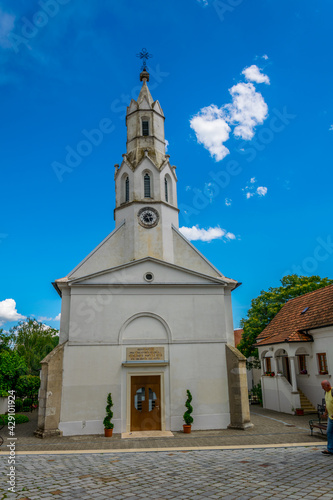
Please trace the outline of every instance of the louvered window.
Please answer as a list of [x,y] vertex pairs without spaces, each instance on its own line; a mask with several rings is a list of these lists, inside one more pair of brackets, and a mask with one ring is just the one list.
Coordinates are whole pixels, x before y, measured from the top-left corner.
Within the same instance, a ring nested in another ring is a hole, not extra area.
[[126,177],[125,184],[125,201],[128,202],[129,200],[129,179],[130,178]]
[[150,180],[150,176],[147,172],[144,177],[144,197],[146,198],[150,198],[151,196],[151,189]]
[[164,181],[165,187],[165,201],[168,202],[168,182],[166,178],[165,179],[165,183]]
[[142,121],[142,132],[143,136],[149,136],[149,121]]

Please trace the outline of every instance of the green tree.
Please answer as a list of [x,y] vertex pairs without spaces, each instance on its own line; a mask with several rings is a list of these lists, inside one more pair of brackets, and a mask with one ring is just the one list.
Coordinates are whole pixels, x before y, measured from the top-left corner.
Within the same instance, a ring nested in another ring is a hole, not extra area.
[[40,377],[32,375],[23,375],[18,378],[16,386],[16,393],[18,397],[27,396],[33,400],[37,399],[38,392],[40,385]]
[[5,390],[16,390],[17,382],[20,376],[24,375],[27,371],[27,366],[24,360],[16,351],[4,349],[0,351],[0,389]]
[[241,327],[244,331],[241,341],[237,347],[246,357],[254,356],[258,359],[258,350],[252,346],[258,336],[270,322],[288,300],[305,294],[333,283],[333,279],[323,278],[316,276],[309,277],[305,276],[289,275],[284,277],[280,280],[282,285],[275,288],[271,287],[266,291],[262,291],[258,297],[252,300],[251,305],[246,318],[241,320]]
[[14,343],[15,343],[14,350],[16,352],[23,358],[27,366],[27,374],[39,376],[40,367],[40,361],[57,346],[59,342],[58,330],[52,328],[47,326],[33,318],[28,318],[10,329],[10,334]]

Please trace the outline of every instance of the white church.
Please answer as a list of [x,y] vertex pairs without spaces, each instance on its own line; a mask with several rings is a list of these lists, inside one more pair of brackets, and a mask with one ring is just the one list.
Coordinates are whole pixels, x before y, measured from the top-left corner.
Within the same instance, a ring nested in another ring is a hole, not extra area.
[[[55,281],[54,286],[62,299],[60,334],[60,344],[42,361],[39,415],[36,436],[102,434],[107,394],[112,392],[114,433],[138,431],[178,431],[182,429],[187,389],[191,390],[194,422],[191,429],[223,429],[229,427],[244,429],[250,426],[245,361],[234,345],[231,293],[240,283],[224,276],[179,232],[178,220],[176,167],[171,164],[165,151],[164,114],[158,100],[154,101],[148,88],[149,74],[145,67],[140,76],[142,87],[137,101],[132,99],[127,110],[127,151],[120,166],[115,164],[116,205],[114,210],[115,230],[65,277]],[[191,175],[185,171],[182,176]]]

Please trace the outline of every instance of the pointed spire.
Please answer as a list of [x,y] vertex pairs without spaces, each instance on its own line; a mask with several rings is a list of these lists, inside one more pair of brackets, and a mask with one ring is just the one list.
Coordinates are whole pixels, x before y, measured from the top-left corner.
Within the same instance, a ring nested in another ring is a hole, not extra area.
[[147,85],[147,80],[145,79],[143,79],[143,84],[141,90],[137,99],[137,102],[140,108],[140,105],[145,98],[151,107],[154,101]]

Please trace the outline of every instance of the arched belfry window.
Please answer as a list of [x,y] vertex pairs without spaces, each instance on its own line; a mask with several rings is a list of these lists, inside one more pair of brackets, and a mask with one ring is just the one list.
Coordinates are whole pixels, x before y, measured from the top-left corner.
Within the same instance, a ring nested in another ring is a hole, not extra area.
[[143,119],[142,122],[142,135],[145,136],[149,136],[149,121],[147,119]]
[[166,177],[165,177],[164,181],[165,191],[165,201],[168,202],[168,181]]
[[146,198],[150,198],[151,196],[151,179],[149,174],[147,172],[144,176],[144,197]]
[[129,200],[129,177],[126,177],[125,182],[125,202],[128,202]]

